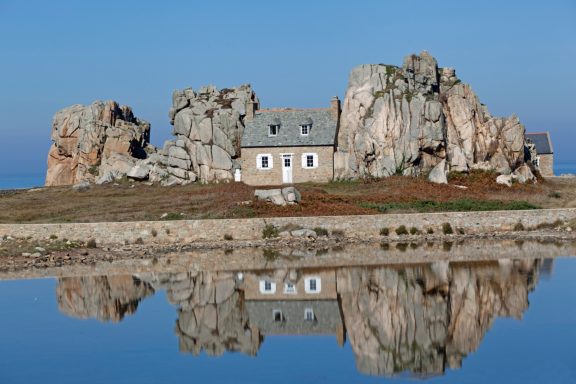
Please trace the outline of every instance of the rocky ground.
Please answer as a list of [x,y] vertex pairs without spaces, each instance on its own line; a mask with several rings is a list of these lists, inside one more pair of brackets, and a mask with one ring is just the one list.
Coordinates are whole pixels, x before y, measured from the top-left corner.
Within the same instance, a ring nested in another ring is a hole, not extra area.
[[166,187],[127,181],[108,185],[93,185],[84,190],[77,190],[67,186],[25,190],[3,191],[0,195],[0,223],[40,223],[199,219],[238,218],[288,216],[311,216],[413,212],[424,212],[576,207],[576,178],[563,178],[541,179],[535,184],[515,184],[511,187],[496,184],[494,174],[482,171],[475,171],[468,175],[453,173],[449,174],[449,184],[441,185],[428,182],[425,177],[393,177],[355,181],[296,185],[303,197],[300,204],[280,207],[254,199],[254,188],[240,183],[200,184]]

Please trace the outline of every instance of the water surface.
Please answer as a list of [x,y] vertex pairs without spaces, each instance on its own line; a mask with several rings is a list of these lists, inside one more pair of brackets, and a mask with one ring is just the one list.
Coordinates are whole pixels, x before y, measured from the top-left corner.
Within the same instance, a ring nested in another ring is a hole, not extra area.
[[201,382],[224,383],[312,382],[317,383],[402,382],[420,378],[432,383],[443,382],[576,383],[576,258],[554,259],[509,259],[468,262],[437,261],[430,263],[352,267],[262,269],[225,272],[144,273],[133,275],[84,276],[0,282],[0,383],[107,383]]

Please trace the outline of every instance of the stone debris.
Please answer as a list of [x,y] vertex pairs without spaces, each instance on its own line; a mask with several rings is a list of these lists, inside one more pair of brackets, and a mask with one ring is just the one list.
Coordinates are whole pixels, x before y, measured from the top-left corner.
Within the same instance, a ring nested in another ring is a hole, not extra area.
[[280,189],[255,189],[254,195],[257,199],[265,201],[270,202],[276,205],[283,206],[289,204],[295,204],[301,202],[301,195],[299,191],[294,187],[287,187]]

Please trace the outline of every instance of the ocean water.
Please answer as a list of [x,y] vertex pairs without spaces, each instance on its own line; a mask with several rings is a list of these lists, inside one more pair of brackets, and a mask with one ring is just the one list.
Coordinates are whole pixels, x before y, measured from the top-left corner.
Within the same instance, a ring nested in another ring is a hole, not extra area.
[[28,188],[39,187],[44,185],[45,178],[45,174],[43,171],[42,173],[24,174],[14,175],[16,174],[0,174],[0,189],[15,189]]

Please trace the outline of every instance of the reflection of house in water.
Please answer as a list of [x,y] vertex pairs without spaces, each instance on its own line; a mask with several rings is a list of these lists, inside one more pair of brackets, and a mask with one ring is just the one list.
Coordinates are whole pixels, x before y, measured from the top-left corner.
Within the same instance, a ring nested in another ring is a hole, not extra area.
[[262,271],[255,273],[249,273],[244,276],[244,298],[252,331],[264,336],[285,334],[296,335],[335,335],[339,345],[344,345],[345,332],[338,301],[335,270],[301,271],[278,270],[278,271]]

